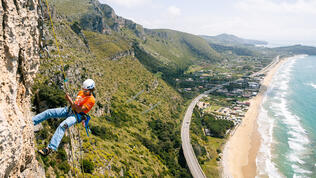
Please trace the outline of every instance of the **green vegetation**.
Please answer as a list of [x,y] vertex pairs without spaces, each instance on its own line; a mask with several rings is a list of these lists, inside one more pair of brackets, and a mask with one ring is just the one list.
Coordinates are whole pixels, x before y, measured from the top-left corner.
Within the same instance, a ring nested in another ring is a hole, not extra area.
[[94,167],[94,166],[93,162],[89,161],[91,160],[83,159],[83,164],[82,162],[83,168],[85,173],[93,173]]
[[130,48],[128,42],[117,35],[107,35],[89,31],[84,31],[84,34],[89,42],[89,46],[90,46],[93,53],[94,54],[99,58],[113,57],[115,55],[119,53],[128,51]]
[[[66,104],[66,102],[64,98],[65,96],[62,90],[55,85],[50,85],[52,86],[47,85],[47,83],[38,83],[38,85],[34,85],[33,90],[35,94],[35,95],[33,98],[33,102],[36,107],[39,108],[40,102],[41,101],[45,101],[45,105],[50,108],[57,107],[65,106]],[[39,112],[38,109],[37,112]]]
[[[96,98],[97,102],[90,114],[92,118],[90,122],[91,134],[87,138],[84,128],[79,125],[71,128],[72,138],[66,133],[57,152],[47,157],[37,156],[45,168],[47,176],[52,175],[60,176],[66,174],[81,175],[81,164],[83,164],[85,176],[114,176],[118,177],[123,173],[124,177],[190,177],[190,173],[186,168],[185,162],[181,152],[180,133],[181,114],[184,109],[182,105],[184,101],[180,95],[163,80],[163,73],[152,73],[132,54],[134,50],[132,41],[126,35],[136,36],[131,29],[122,29],[126,31],[117,32],[113,30],[110,34],[104,34],[81,27],[71,28],[76,22],[68,19],[75,19],[79,21],[78,16],[72,17],[70,11],[65,20],[62,16],[56,16],[60,19],[54,19],[54,26],[61,49],[61,55],[68,80],[67,84],[68,92],[74,97],[81,87],[81,82],[87,78],[93,78],[96,82]],[[49,53],[43,50],[40,69],[33,90],[33,103],[36,112],[41,112],[48,108],[66,106],[63,89],[62,91],[63,80],[61,69],[61,63],[57,55],[52,33],[48,19],[45,20],[44,27],[45,40],[43,45],[48,47]],[[38,149],[46,147],[55,130],[62,120],[49,119],[43,122],[43,129],[36,133],[37,145]],[[83,160],[81,160],[79,152],[80,148],[78,138],[79,133],[82,141]],[[56,12],[62,14],[64,10],[59,11],[61,1],[54,1],[57,5]],[[74,164],[68,152],[72,147],[74,151]],[[135,97],[141,90],[141,94]],[[155,104],[156,108],[151,109]]]
[[260,55],[254,50],[249,49],[249,47],[232,46],[223,45],[210,43],[210,46],[217,51],[221,53],[230,53],[235,54],[239,56],[255,56]]
[[197,36],[186,33],[170,30],[163,30],[153,30],[148,33],[146,40],[142,43],[142,47],[147,51],[155,56],[162,61],[168,63],[171,59],[176,62],[180,67],[183,62],[191,62],[198,59],[202,59],[209,60],[213,62],[220,60],[220,55],[210,47],[206,41],[201,38]]
[[174,86],[175,86],[174,79],[182,76],[189,66],[196,62],[200,60],[204,60],[213,63],[217,62],[221,60],[221,56],[214,50],[209,46],[207,42],[200,37],[185,33],[171,30],[151,30],[146,33],[146,41],[138,40],[134,43],[135,55],[147,68],[153,72],[157,72],[158,71],[163,73],[163,79]]
[[158,73],[158,72],[162,74],[162,79],[173,85],[175,85],[174,79],[182,75],[188,66],[188,64],[183,66],[181,65],[166,65],[161,61],[156,59],[156,58],[149,54],[139,47],[139,43],[137,42],[135,42],[133,46],[135,51],[135,55],[139,60],[147,69],[153,73]]
[[210,131],[211,135],[218,138],[224,138],[226,134],[226,131],[233,128],[234,125],[232,121],[224,120],[217,120],[211,115],[206,115],[204,116],[203,117],[202,122],[204,122],[206,126]]
[[293,45],[295,46],[280,47],[272,49],[274,51],[278,52],[278,53],[282,52],[288,55],[299,54],[316,55],[316,47],[307,46],[299,45]]
[[57,0],[57,2],[52,0],[48,0],[49,3],[54,3],[54,5],[58,11],[60,13],[66,16],[73,16],[71,17],[80,16],[88,12],[90,8],[92,8],[91,3],[90,5],[89,0]]
[[[194,115],[196,120],[199,120],[194,123],[198,123],[199,127],[198,130],[203,130],[203,128],[208,128],[212,137],[220,138],[224,138],[226,135],[227,130],[229,130],[233,128],[234,124],[232,121],[217,119],[212,115],[210,114],[206,114],[202,115],[198,110],[196,107],[194,110]],[[195,133],[198,135],[203,135],[199,132]],[[206,138],[202,136],[203,140],[207,140]],[[205,127],[202,127],[203,126]]]
[[[268,64],[271,60],[272,53],[266,56],[256,50],[245,48],[214,46],[202,38],[194,35],[171,30],[154,30],[146,29],[132,21],[117,17],[112,8],[95,0],[48,0],[54,11],[53,21],[61,51],[59,59],[52,34],[52,29],[47,18],[43,21],[43,48],[41,52],[41,64],[33,90],[34,95],[32,99],[34,107],[37,113],[49,108],[66,106],[62,87],[64,79],[61,72],[63,66],[67,76],[67,91],[74,97],[81,87],[82,81],[88,78],[93,78],[96,82],[97,103],[91,112],[92,119],[90,122],[91,134],[88,138],[82,126],[71,127],[72,138],[78,138],[79,133],[82,141],[83,159],[79,155],[80,145],[77,139],[71,139],[70,135],[66,134],[58,151],[47,158],[38,155],[38,159],[44,166],[47,176],[55,175],[60,176],[68,174],[80,174],[82,165],[86,176],[91,176],[122,177],[191,177],[182,154],[180,138],[180,125],[185,109],[183,103],[205,90],[207,84],[217,84],[232,80],[253,72]],[[192,139],[195,151],[208,175],[212,177],[218,177],[217,162],[220,158],[220,150],[227,129],[231,128],[231,123],[214,119],[211,115],[203,117],[195,111]],[[37,147],[42,148],[46,146],[61,121],[51,119],[43,123],[43,129],[36,133]],[[202,129],[206,127],[210,128],[212,134],[219,138],[205,136]],[[74,149],[74,164],[70,160],[69,149]],[[188,92],[183,92],[182,88],[193,88]],[[208,73],[198,74],[202,70],[208,70]],[[43,4],[44,15],[48,11]],[[61,59],[64,65],[61,67]],[[194,82],[187,79],[192,78]]]
[[[44,83],[38,85],[34,85],[33,91],[36,91],[33,99],[33,103],[36,107],[36,111],[40,111],[44,109],[41,106],[46,106],[50,108],[54,108],[58,107],[65,106],[65,102],[64,95],[63,91],[55,85],[47,85]],[[65,150],[65,144],[69,143],[70,140],[68,136],[65,136],[62,141],[60,145],[60,149],[56,153],[52,153],[50,157],[45,157],[41,156],[36,158],[43,163],[45,170],[49,170],[47,169],[51,166],[54,170],[56,175],[60,175],[67,174],[70,170],[70,166],[67,160],[68,157]],[[38,148],[41,149],[47,146],[49,142],[48,137],[51,138],[58,126],[61,121],[49,119],[48,121],[43,123],[44,129],[40,130],[36,135],[37,143]],[[39,104],[43,102],[46,104]]]
[[[192,145],[199,162],[203,170],[207,177],[220,177],[219,166],[219,162],[221,158],[222,147],[225,142],[225,134],[227,130],[231,128],[234,124],[230,121],[222,120],[216,120],[210,115],[204,115],[195,107],[192,118],[192,123],[190,127],[190,134],[192,138]],[[212,136],[206,136],[204,130],[206,128],[210,129]]]

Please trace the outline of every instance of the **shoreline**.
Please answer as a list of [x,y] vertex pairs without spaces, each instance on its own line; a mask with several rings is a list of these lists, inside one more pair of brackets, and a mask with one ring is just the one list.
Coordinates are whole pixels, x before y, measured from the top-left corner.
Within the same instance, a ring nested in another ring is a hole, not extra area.
[[251,103],[251,104],[242,122],[235,131],[235,132],[228,140],[225,145],[223,153],[222,168],[222,177],[226,178],[230,177],[239,178],[245,177],[246,178],[251,178],[256,176],[257,169],[256,166],[256,157],[260,147],[261,141],[261,137],[258,130],[257,119],[260,112],[261,104],[263,100],[265,94],[272,80],[274,75],[279,68],[284,62],[288,61],[292,57],[288,57],[279,60],[275,65],[269,67],[269,69],[265,72],[266,74],[265,79],[261,82],[261,86],[258,95],[248,101]]

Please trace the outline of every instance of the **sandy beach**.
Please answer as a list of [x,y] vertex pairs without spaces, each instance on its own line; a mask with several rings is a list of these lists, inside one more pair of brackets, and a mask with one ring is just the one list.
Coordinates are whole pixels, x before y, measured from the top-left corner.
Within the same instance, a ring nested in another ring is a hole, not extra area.
[[261,87],[258,95],[250,100],[251,105],[246,113],[241,125],[237,128],[233,136],[230,137],[224,148],[222,164],[223,168],[223,172],[222,176],[226,178],[230,177],[237,178],[252,178],[256,176],[256,156],[260,146],[260,135],[257,129],[257,122],[256,122],[260,109],[261,103],[263,100],[264,95],[275,73],[281,64],[283,64],[288,58],[281,60],[277,63],[269,67],[267,71],[266,76],[261,83]]

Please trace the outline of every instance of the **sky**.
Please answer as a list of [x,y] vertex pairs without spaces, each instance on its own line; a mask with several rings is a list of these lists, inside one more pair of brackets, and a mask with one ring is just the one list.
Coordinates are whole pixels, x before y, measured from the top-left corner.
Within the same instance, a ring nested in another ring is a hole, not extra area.
[[198,35],[216,35],[224,33],[233,34],[244,38],[262,40],[268,41],[272,45],[283,45],[300,44],[316,46],[316,0],[98,0],[102,3],[108,4],[115,10],[116,14],[125,18],[130,19],[139,24],[143,25],[145,28],[156,29],[166,28],[190,33]]

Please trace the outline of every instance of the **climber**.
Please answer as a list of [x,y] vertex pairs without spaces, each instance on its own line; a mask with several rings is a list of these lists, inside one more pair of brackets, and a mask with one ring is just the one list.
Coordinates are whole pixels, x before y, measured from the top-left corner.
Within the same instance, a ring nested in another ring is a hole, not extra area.
[[86,129],[90,118],[87,114],[95,104],[95,98],[93,92],[95,88],[95,83],[92,79],[88,79],[83,82],[82,90],[78,92],[78,94],[74,102],[71,97],[66,93],[65,99],[70,103],[70,107],[58,108],[53,109],[49,109],[37,115],[32,118],[33,124],[36,125],[47,119],[52,118],[67,118],[59,125],[50,141],[48,147],[38,151],[38,152],[44,156],[48,155],[52,150],[56,151],[64,135],[66,129],[77,123],[82,122]]

